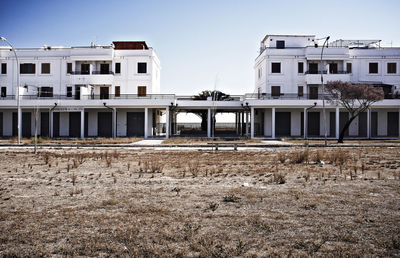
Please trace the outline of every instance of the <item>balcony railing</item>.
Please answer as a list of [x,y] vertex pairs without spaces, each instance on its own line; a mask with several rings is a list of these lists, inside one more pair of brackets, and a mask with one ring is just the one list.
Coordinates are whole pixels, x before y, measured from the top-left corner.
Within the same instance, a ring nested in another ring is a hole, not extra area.
[[[328,74],[328,71],[326,71],[328,70],[320,71],[309,70],[304,73],[306,74],[319,74],[323,73],[324,74]],[[329,74],[350,74],[350,72],[344,71],[329,71]]]
[[[24,100],[47,100],[51,99],[64,100],[89,100],[112,99],[175,99],[175,95],[173,94],[148,94],[144,96],[142,96],[135,94],[124,94],[116,95],[112,94],[92,95],[81,95],[83,96],[75,95],[58,95],[54,94],[53,96],[49,97],[39,97],[36,95],[21,95],[21,99]],[[15,96],[13,96],[9,95],[9,96],[2,98],[0,98],[0,100],[7,99],[15,99]]]
[[74,75],[108,75],[112,74],[113,76],[114,72],[112,71],[92,71],[91,73],[87,71],[73,71],[69,72],[69,74]]
[[326,95],[320,94],[301,94],[301,95],[294,93],[282,93],[278,96],[267,93],[260,93],[262,94],[255,93],[247,93],[249,94],[245,94],[245,100],[249,99],[268,100],[307,100],[311,99],[322,100],[325,95],[325,100],[327,100],[329,95],[330,94],[324,94]]

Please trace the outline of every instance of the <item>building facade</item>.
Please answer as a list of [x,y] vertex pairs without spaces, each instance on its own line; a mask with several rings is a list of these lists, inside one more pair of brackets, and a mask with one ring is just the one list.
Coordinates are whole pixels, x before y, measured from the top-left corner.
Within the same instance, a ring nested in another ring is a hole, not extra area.
[[1,65],[0,80],[1,93],[0,104],[0,135],[7,137],[18,135],[16,102],[17,88],[17,67],[19,68],[20,102],[22,113],[22,119],[20,129],[23,137],[29,137],[33,135],[37,124],[38,135],[45,137],[81,137],[150,136],[156,133],[155,129],[160,115],[159,108],[170,105],[168,99],[174,96],[160,95],[160,62],[154,50],[147,46],[146,42],[115,42],[109,46],[70,47],[70,48],[45,46],[38,49],[16,49],[19,64],[10,48],[4,46],[0,50],[0,61]]
[[252,107],[256,108],[255,120],[256,134],[271,137],[323,137],[326,131],[329,138],[337,138],[340,131],[349,117],[349,115],[343,107],[334,106],[330,103],[326,103],[326,114],[324,119],[322,109],[323,87],[321,83],[321,74],[325,83],[338,80],[348,82],[369,84],[383,88],[385,96],[384,100],[374,104],[372,108],[353,121],[346,135],[351,138],[394,137],[399,137],[400,79],[400,48],[380,48],[380,40],[339,40],[323,45],[325,39],[317,40],[314,35],[268,35],[261,41],[260,54],[255,61],[255,89],[252,101],[248,101]]
[[[312,35],[267,35],[261,42],[260,53],[255,62],[255,89],[253,93],[230,97],[222,101],[214,101],[210,98],[197,100],[190,96],[177,96],[173,94],[160,94],[160,62],[154,50],[143,41],[118,41],[109,46],[65,47],[44,47],[37,49],[16,49],[18,61],[9,47],[0,47],[0,137],[18,136],[18,123],[22,137],[31,137],[36,133],[42,137],[70,137],[74,138],[97,137],[144,137],[180,135],[176,114],[183,112],[201,113],[207,117],[207,130],[203,136],[212,137],[215,132],[215,125],[212,121],[215,113],[235,113],[234,136],[260,137],[273,139],[285,137],[300,138],[323,138],[326,132],[329,138],[336,139],[349,116],[344,108],[328,102],[323,110],[321,74],[325,82],[337,80],[369,84],[384,88],[385,99],[376,103],[367,111],[354,120],[345,136],[349,138],[400,138],[400,48],[381,48],[378,40],[340,40],[329,43],[327,49]],[[18,83],[21,113],[19,117],[17,107]],[[165,115],[165,122],[161,123],[161,115]]]

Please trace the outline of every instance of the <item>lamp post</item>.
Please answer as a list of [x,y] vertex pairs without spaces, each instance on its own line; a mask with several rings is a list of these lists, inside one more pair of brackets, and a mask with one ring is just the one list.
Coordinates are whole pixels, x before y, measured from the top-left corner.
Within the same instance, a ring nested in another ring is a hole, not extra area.
[[38,121],[39,105],[39,101],[42,93],[41,91],[41,87],[30,85],[25,85],[24,88],[26,88],[28,92],[29,91],[28,87],[32,87],[36,88],[38,97],[38,99],[35,112],[35,127],[34,144],[34,152],[36,155],[37,151],[37,135]]
[[15,49],[12,45],[6,38],[2,37],[0,37],[1,42],[2,41],[5,41],[11,48],[14,54],[16,59],[17,68],[16,72],[17,70],[17,126],[18,134],[17,132],[18,137],[18,141],[17,142],[19,146],[21,139],[21,116],[20,97],[19,77],[20,76],[19,71],[19,63],[17,55]]
[[[323,57],[323,53],[325,46],[328,47],[327,43],[330,37],[331,36],[327,36],[327,37],[319,39],[316,40],[320,40],[325,39],[325,40],[322,47],[320,60],[321,70],[321,82],[323,94],[323,112],[324,130],[324,146],[327,147],[327,134],[326,117],[325,98],[325,91],[323,79],[323,74],[324,72],[323,67],[323,63],[322,59]],[[315,47],[318,48],[318,44],[316,43],[315,42]]]

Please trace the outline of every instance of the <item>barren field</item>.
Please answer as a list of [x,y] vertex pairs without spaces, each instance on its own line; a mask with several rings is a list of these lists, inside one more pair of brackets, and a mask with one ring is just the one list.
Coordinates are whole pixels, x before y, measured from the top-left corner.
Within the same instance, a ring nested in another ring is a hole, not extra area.
[[293,148],[281,149],[212,152],[208,151],[98,150],[64,149],[41,151],[36,156],[29,150],[0,150],[0,256],[163,256],[200,256],[205,257],[260,256],[400,256],[400,148],[336,148],[320,149]]

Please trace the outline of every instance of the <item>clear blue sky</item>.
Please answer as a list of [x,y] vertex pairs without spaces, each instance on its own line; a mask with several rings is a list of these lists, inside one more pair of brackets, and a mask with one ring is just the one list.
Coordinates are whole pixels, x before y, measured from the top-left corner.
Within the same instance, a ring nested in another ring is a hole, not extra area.
[[383,39],[383,44],[400,46],[400,0],[362,1],[341,0],[319,1],[295,1],[283,0],[279,1],[193,0],[170,1],[164,0],[129,1],[103,0],[34,1],[2,0],[0,4],[0,35],[5,37],[17,47],[40,47],[45,44],[66,46],[89,45],[92,41],[98,44],[108,45],[114,40],[144,40],[157,51],[162,65],[161,80],[161,89],[162,93],[194,94],[205,89],[213,89],[216,81],[217,89],[232,94],[241,94],[254,91],[253,64],[258,53],[259,43],[266,34],[314,34],[318,37],[330,35],[332,39]]

